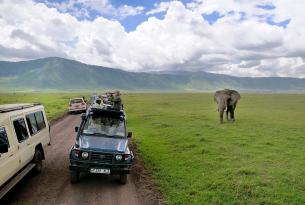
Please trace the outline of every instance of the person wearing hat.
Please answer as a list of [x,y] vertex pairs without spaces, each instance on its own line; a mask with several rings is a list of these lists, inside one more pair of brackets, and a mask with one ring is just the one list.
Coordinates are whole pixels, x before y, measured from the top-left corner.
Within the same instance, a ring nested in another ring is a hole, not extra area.
[[122,110],[122,101],[120,95],[121,95],[119,91],[115,91],[114,93],[113,102],[113,108],[116,110]]
[[92,108],[98,108],[102,109],[103,108],[102,101],[100,98],[97,98],[95,102],[92,106]]

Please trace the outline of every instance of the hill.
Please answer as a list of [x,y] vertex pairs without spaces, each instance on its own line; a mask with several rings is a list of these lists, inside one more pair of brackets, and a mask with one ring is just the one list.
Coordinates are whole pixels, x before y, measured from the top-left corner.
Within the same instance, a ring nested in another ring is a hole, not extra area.
[[170,91],[179,90],[183,91],[190,90],[200,91],[207,90],[212,90],[224,88],[234,88],[239,90],[256,91],[305,91],[305,79],[272,77],[270,78],[247,78],[201,72],[195,72],[181,71],[161,73],[128,72],[122,70],[104,67],[84,64],[77,61],[54,57],[27,61],[14,62],[0,61],[0,91],[25,90],[73,90],[112,89],[133,90]]

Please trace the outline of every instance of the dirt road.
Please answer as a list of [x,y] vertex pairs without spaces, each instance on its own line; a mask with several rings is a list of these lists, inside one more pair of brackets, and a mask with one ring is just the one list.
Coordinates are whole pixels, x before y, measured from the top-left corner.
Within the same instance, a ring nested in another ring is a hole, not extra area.
[[79,184],[70,184],[69,169],[68,150],[73,145],[75,136],[74,127],[80,124],[80,115],[70,115],[52,125],[51,131],[52,145],[45,148],[46,159],[43,165],[43,172],[39,175],[34,177],[28,176],[23,180],[8,194],[0,201],[0,205],[11,204],[27,204],[32,205],[39,204],[48,205],[46,204],[76,205],[89,204],[126,205],[135,205],[142,204],[138,198],[134,182],[131,176],[128,177],[128,182],[125,186],[118,183],[118,176],[90,175],[82,176]]

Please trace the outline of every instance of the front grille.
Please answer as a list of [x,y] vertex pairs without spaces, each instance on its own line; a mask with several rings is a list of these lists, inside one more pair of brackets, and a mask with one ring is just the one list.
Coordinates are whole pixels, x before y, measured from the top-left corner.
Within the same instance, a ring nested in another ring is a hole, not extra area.
[[92,153],[91,156],[91,161],[103,163],[112,163],[113,158],[113,154],[101,153]]

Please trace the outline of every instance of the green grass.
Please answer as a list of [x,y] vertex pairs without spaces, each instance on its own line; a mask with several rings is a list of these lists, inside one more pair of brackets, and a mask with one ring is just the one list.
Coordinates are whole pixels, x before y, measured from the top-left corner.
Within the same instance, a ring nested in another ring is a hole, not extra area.
[[[216,106],[213,100],[212,94],[150,94],[125,94],[123,98],[128,118],[128,124],[138,145],[141,155],[146,167],[151,171],[160,189],[167,204],[286,204],[305,204],[305,95],[289,94],[242,94],[242,98],[237,107],[235,123],[218,124]],[[48,114],[51,119],[57,116],[67,108],[67,100],[73,96],[80,96],[77,94],[0,94],[0,103],[39,101],[45,104]]]
[[55,119],[55,118],[60,116],[66,112],[68,111],[68,107],[69,99],[74,97],[78,97],[85,96],[88,100],[88,94],[79,93],[75,93],[71,92],[73,93],[0,93],[0,104],[17,103],[28,103],[39,102],[43,104],[45,106],[47,114],[49,120]]
[[140,152],[146,166],[152,171],[153,175],[163,194],[165,201],[169,204],[305,204],[305,156],[304,152],[305,142],[305,95],[281,94],[242,94],[242,98],[237,107],[236,114],[237,121],[233,124],[229,123],[221,124],[217,123],[216,105],[214,104],[212,94],[130,94],[124,97],[128,118],[128,124],[134,133],[134,137],[139,145]]

